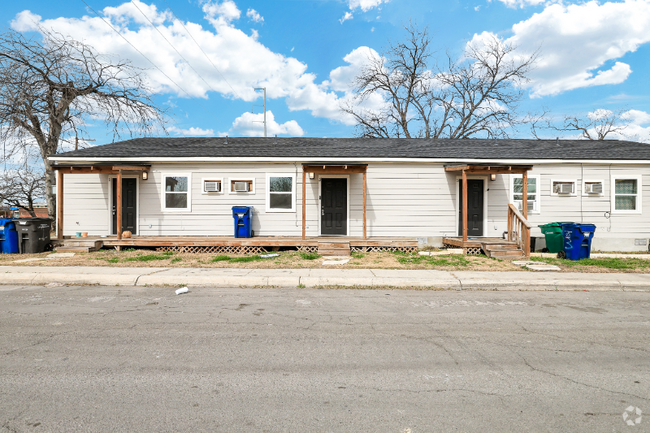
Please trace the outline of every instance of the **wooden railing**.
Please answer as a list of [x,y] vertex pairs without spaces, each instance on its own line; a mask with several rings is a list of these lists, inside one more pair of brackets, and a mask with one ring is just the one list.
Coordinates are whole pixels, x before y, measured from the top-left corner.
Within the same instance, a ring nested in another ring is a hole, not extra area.
[[526,258],[530,257],[530,233],[531,225],[527,220],[518,210],[513,204],[509,204],[508,213],[508,240],[516,243],[522,250]]

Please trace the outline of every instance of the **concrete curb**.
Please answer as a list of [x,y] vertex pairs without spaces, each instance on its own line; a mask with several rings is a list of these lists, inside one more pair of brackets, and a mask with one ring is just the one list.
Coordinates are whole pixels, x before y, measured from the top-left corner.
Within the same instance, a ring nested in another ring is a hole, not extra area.
[[284,287],[299,288],[329,287],[405,287],[456,290],[546,291],[650,291],[650,274],[597,273],[521,272],[442,271],[430,270],[346,269],[241,269],[219,268],[122,268],[100,267],[52,267],[0,266],[0,284],[25,285],[43,285],[51,283],[62,283],[68,285],[139,286],[182,286],[226,288],[231,287]]

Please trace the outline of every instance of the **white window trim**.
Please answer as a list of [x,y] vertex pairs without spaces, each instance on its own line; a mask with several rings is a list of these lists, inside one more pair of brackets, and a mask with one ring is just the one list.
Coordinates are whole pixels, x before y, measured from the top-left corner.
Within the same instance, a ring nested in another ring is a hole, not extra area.
[[[605,193],[605,184],[603,179],[584,179],[582,182],[581,193],[583,196],[590,197],[602,197]],[[603,192],[601,193],[586,193],[586,184],[588,183],[601,183],[601,184],[603,188]]]
[[[642,175],[612,175],[611,178],[610,190],[611,210],[612,214],[642,214]],[[616,210],[615,207],[616,206],[615,201],[616,194],[615,191],[615,180],[625,180],[627,179],[632,179],[637,181],[636,208],[635,210]]]
[[[215,177],[206,177],[201,179],[201,194],[206,195],[215,195],[219,194],[219,195],[224,193],[224,188],[225,184],[224,183],[223,178]],[[220,182],[221,186],[221,191],[219,192],[214,192],[210,191],[210,192],[205,191],[205,182],[208,181],[215,181]]]
[[[191,212],[192,204],[191,198],[192,194],[192,182],[191,173],[161,173],[161,211],[167,213],[172,213]],[[166,178],[169,177],[187,177],[188,179],[187,204],[187,208],[167,208],[165,204],[166,202],[166,190],[165,192]]]
[[[535,195],[536,197],[537,209],[534,209],[528,212],[530,214],[541,214],[541,175],[527,175],[528,179],[536,179],[536,186],[537,186]],[[514,205],[514,179],[519,178],[523,178],[523,175],[512,174],[510,177],[510,186],[509,190],[510,194],[510,203]],[[529,191],[528,195],[531,195]]]
[[[243,178],[237,177],[239,178],[230,178],[227,180],[228,194],[240,195],[244,195],[255,194],[255,189],[256,185],[255,178],[250,177],[246,178],[241,177]],[[237,181],[248,182],[252,182],[251,190],[247,192],[237,192],[232,190],[233,182],[239,182]]]
[[[577,179],[560,179],[552,178],[550,181],[550,192],[551,196],[564,197],[573,197],[577,196],[578,186],[578,184]],[[553,183],[555,182],[568,183],[572,183],[573,185],[573,192],[568,194],[564,194],[556,193],[554,192]]]
[[[296,177],[295,173],[266,173],[266,213],[296,213]],[[291,209],[270,208],[270,197],[271,193],[270,188],[270,177],[289,177],[292,179],[291,202]]]

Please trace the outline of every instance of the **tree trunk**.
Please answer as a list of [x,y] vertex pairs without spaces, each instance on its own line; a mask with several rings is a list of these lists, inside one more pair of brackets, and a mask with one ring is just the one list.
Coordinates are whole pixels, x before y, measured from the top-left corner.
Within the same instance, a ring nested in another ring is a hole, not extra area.
[[45,170],[46,174],[45,178],[46,190],[46,198],[48,209],[48,217],[53,220],[57,219],[56,218],[56,197],[53,191],[53,183],[52,181],[53,177],[53,173],[50,161],[46,158],[44,158]]

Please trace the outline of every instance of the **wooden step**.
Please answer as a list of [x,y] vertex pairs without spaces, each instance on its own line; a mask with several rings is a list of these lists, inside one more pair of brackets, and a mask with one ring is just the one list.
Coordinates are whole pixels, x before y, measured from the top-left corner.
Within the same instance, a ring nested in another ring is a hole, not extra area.
[[102,248],[103,244],[103,241],[94,239],[87,240],[75,239],[73,240],[65,240],[63,245],[57,248],[57,251],[66,252],[87,252],[96,251]]
[[[91,247],[75,246],[63,246],[61,247],[57,247],[56,250],[57,253],[72,252],[91,252]],[[92,250],[92,251],[96,251],[97,250]]]
[[318,254],[325,256],[350,256],[350,243],[346,241],[329,241],[325,242],[319,242],[318,247]]
[[487,243],[482,243],[482,246],[483,250],[504,249],[519,249],[518,245],[514,243],[505,243],[485,242]]
[[507,248],[505,249],[493,249],[485,251],[486,255],[491,258],[508,259],[508,260],[520,258],[524,256],[522,249],[511,249]]

